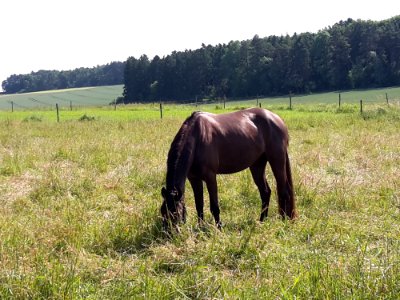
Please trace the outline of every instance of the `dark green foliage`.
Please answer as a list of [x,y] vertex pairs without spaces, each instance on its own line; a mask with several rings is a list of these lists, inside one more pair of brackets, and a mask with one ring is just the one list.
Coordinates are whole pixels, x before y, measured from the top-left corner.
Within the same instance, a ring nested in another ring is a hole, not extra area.
[[42,117],[34,115],[24,118],[24,120],[22,121],[27,122],[40,122],[42,121]]
[[151,62],[145,55],[137,59],[131,56],[126,63],[124,82],[124,93],[125,103],[176,100],[192,100],[204,98],[220,99],[224,97],[235,98],[278,95],[293,93],[298,94],[331,90],[343,90],[353,88],[363,88],[395,86],[400,84],[400,17],[398,16],[381,22],[365,21],[348,19],[316,33],[295,34],[291,36],[273,36],[262,38],[256,35],[252,40],[240,41],[232,41],[227,44],[212,46],[203,44],[200,49],[174,53],[162,58],[156,56]]
[[28,74],[20,75],[12,75],[2,82],[2,87],[6,93],[16,93],[31,92],[47,90],[61,89],[94,86],[115,85],[123,83],[123,72],[125,63],[119,62],[112,62],[112,63],[91,68],[80,68],[69,71],[54,71],[42,70]]
[[2,82],[2,86],[6,93],[16,93],[89,86],[111,85],[124,83],[124,100],[118,99],[117,103],[198,100],[205,98],[213,99],[284,95],[292,93],[298,94],[334,90],[344,90],[354,88],[374,88],[400,85],[400,15],[393,18],[378,22],[347,19],[316,33],[306,33],[282,36],[272,36],[261,38],[256,34],[251,40],[235,41],[214,46],[203,44],[199,49],[180,52],[175,51],[164,57],[155,56],[151,61],[145,54],[138,59],[131,57],[124,63],[116,62],[92,68],[81,68],[70,71],[40,71],[22,75],[12,75]]
[[95,119],[95,117],[89,116],[86,114],[85,114],[79,118],[79,121],[94,121]]

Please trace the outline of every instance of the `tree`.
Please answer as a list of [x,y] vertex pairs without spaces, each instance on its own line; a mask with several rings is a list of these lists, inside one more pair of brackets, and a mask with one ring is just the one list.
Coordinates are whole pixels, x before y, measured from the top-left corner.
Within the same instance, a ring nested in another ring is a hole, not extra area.
[[326,30],[318,32],[311,47],[310,53],[311,65],[311,71],[310,84],[313,90],[319,91],[328,90],[330,86],[329,78],[328,74],[330,69],[330,44],[331,34]]
[[350,54],[351,48],[347,38],[342,31],[344,27],[337,25],[332,28],[330,32],[331,36],[330,42],[329,61],[329,67],[330,87],[334,89],[347,89],[351,87],[349,75],[349,71],[351,70],[351,65]]
[[145,102],[149,100],[151,94],[150,89],[151,79],[148,72],[150,64],[148,57],[146,55],[142,55],[138,60],[133,57],[128,58],[126,65],[124,75],[124,79],[125,83],[123,95],[124,95],[125,102]]
[[290,50],[289,55],[290,59],[289,72],[287,76],[288,84],[290,91],[298,93],[310,92],[311,63],[310,52],[311,46],[313,42],[313,36],[310,34],[303,34],[299,35],[295,35],[293,38],[293,44]]

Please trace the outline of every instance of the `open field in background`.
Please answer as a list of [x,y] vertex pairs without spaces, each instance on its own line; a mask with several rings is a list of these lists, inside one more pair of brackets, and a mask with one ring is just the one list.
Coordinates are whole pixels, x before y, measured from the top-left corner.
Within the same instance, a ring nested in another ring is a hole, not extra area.
[[[123,85],[82,88],[39,92],[22,94],[0,95],[0,111],[11,111],[11,102],[14,102],[14,111],[35,110],[55,110],[55,105],[57,102],[61,110],[69,110],[71,105],[74,110],[79,110],[83,108],[107,106],[114,101],[117,97],[122,96],[123,89]],[[361,98],[366,105],[371,104],[381,104],[386,103],[386,93],[390,102],[399,104],[400,98],[400,87],[366,90],[341,92],[341,101],[342,105],[351,104],[358,104]],[[292,96],[292,107],[306,105],[327,104],[338,105],[339,92],[329,92],[316,94],[296,96]],[[274,97],[264,98],[260,97],[259,101],[262,105],[271,106],[281,105],[282,106],[289,106],[289,96],[283,97]],[[238,101],[231,101],[227,99],[226,107],[242,106],[246,106],[250,105],[248,100]],[[201,106],[208,103],[199,101],[197,104]],[[222,100],[218,104],[223,107]],[[257,99],[253,99],[255,104]]]
[[11,102],[14,102],[14,109],[17,110],[42,109],[54,109],[57,102],[60,107],[65,107],[69,108],[72,103],[72,107],[102,106],[107,105],[114,101],[117,97],[122,96],[123,89],[123,85],[117,85],[113,86],[91,87],[48,91],[20,94],[0,95],[0,110],[11,110]]
[[[109,107],[60,110],[61,122],[57,124],[54,110],[35,110],[0,113],[0,299],[50,298],[79,299],[307,299],[398,299],[400,288],[400,110],[399,104],[371,103],[366,106],[364,114],[359,114],[358,99],[338,109],[334,99],[337,94],[331,93],[331,103],[316,102],[287,110],[287,98],[272,104],[260,100],[263,106],[271,109],[283,117],[288,126],[291,139],[289,148],[300,217],[294,222],[284,222],[278,216],[275,191],[272,196],[268,221],[261,224],[257,221],[261,206],[258,192],[248,171],[218,177],[223,232],[215,230],[207,201],[204,213],[210,225],[205,231],[198,228],[192,191],[187,187],[188,221],[180,234],[169,239],[160,230],[159,209],[161,202],[160,191],[165,179],[167,153],[171,142],[184,119],[195,109],[223,113],[221,102],[197,107],[165,105],[164,119],[160,120],[158,105],[121,105],[115,112]],[[254,105],[255,100],[228,103],[226,111]],[[269,168],[266,175],[274,191],[275,185]],[[400,89],[392,89],[388,95],[399,93]]]
[[[55,103],[59,104],[59,115],[60,121],[83,120],[91,119],[102,120],[120,120],[127,121],[140,119],[145,120],[160,119],[160,103],[118,105],[115,112],[113,105],[109,105],[109,99],[114,99],[122,94],[122,86],[109,86],[44,92],[16,95],[0,96],[0,108],[6,108],[0,110],[0,119],[15,120],[26,120],[30,119],[44,121],[57,121]],[[296,111],[321,112],[355,112],[360,111],[360,99],[363,99],[363,111],[368,114],[368,110],[374,112],[379,108],[387,109],[386,95],[387,93],[390,106],[400,107],[400,87],[398,88],[391,88],[360,91],[342,92],[340,110],[338,103],[339,93],[334,92],[303,96],[292,96],[292,109]],[[224,105],[223,100],[215,101],[200,101],[196,103],[176,105],[178,104],[163,103],[163,118],[185,117],[195,110],[200,110],[220,113],[224,111],[235,110],[260,105],[264,108],[275,110],[289,110],[289,97],[260,98],[258,99],[231,101],[227,100]],[[14,97],[14,103],[24,103],[20,105],[14,105],[14,112],[11,113],[10,97]],[[72,110],[68,99],[73,99]],[[53,97],[58,97],[66,100],[62,102]],[[30,100],[35,98],[37,101]]]

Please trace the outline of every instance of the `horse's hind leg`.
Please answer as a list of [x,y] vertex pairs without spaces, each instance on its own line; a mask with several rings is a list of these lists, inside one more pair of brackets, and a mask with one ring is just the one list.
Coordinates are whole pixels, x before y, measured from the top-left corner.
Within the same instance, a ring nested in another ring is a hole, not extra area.
[[290,171],[290,167],[288,170],[288,159],[286,151],[282,151],[269,160],[270,165],[276,180],[277,186],[278,200],[279,208],[279,212],[283,217],[287,217],[291,219],[296,216],[294,200],[294,197],[291,184],[291,176],[290,181],[288,176]]
[[263,221],[266,216],[267,218],[268,213],[269,201],[270,203],[271,190],[266,180],[265,174],[265,170],[267,161],[265,157],[262,157],[252,166],[250,168],[253,179],[255,183],[258,188],[262,202],[262,205],[260,219],[261,223]]

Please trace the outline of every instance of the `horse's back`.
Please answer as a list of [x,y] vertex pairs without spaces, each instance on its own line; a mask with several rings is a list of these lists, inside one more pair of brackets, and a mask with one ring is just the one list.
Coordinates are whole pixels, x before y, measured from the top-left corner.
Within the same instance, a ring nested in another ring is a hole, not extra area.
[[286,127],[281,119],[276,115],[268,110],[256,108],[252,108],[231,113],[223,114],[197,113],[198,142],[197,140],[198,159],[203,163],[206,163],[218,173],[233,173],[244,169],[252,165],[263,155],[274,149],[270,145],[273,140],[285,139],[285,135]]

